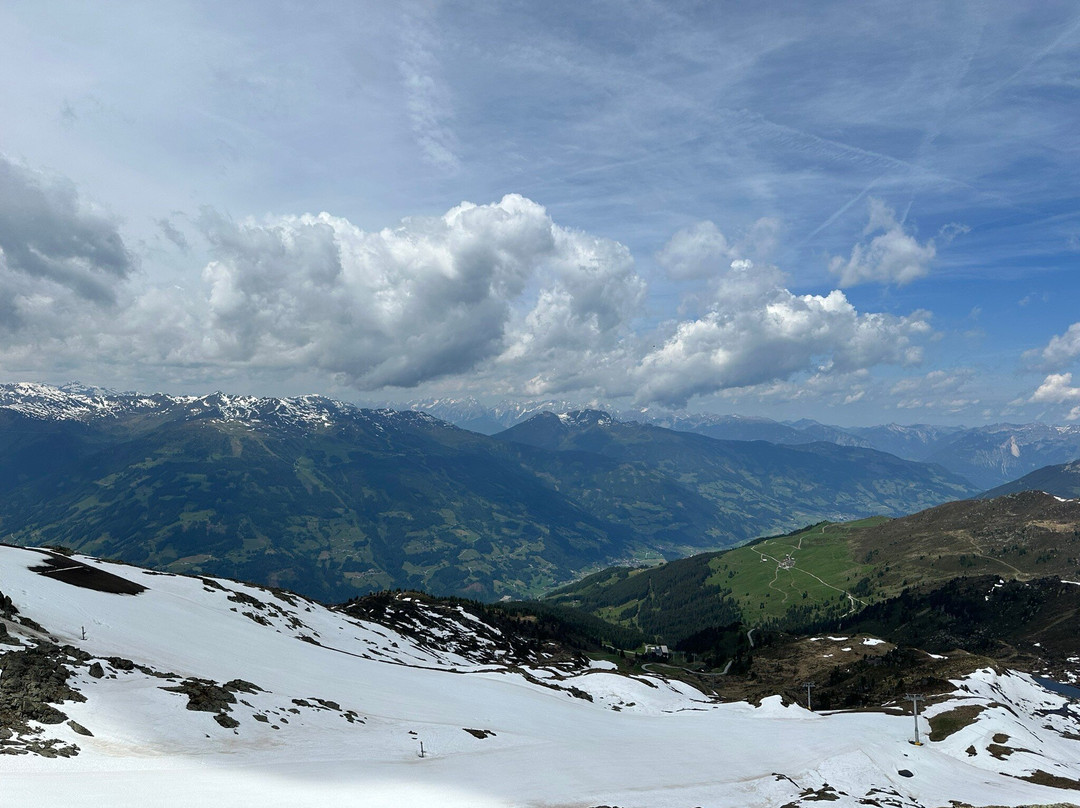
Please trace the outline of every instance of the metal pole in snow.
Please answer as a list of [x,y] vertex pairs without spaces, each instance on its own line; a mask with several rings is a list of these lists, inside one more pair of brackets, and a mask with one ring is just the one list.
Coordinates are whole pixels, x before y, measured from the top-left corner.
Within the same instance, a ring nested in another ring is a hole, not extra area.
[[919,723],[918,702],[924,700],[924,696],[920,694],[907,694],[906,698],[911,699],[913,706],[913,713],[915,725],[915,734],[913,744],[916,745],[922,745],[919,735]]
[[812,711],[811,695],[811,689],[817,686],[811,682],[805,682],[804,686],[807,692],[807,710]]

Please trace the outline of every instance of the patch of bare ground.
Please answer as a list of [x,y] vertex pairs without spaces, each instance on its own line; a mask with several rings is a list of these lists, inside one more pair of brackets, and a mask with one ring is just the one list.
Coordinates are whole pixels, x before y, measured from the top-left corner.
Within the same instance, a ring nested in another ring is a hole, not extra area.
[[1016,750],[1010,747],[995,743],[992,743],[987,746],[987,750],[995,759],[1003,760],[1007,759]]
[[72,672],[68,665],[85,663],[89,656],[75,647],[41,643],[37,645],[8,651],[0,657],[0,754],[36,754],[46,757],[68,757],[78,754],[78,746],[44,737],[42,725],[56,725],[68,720],[68,716],[55,706],[66,701],[83,702],[86,698],[67,684]]
[[929,737],[930,741],[941,741],[958,731],[972,724],[985,709],[984,705],[963,705],[951,710],[935,715],[929,719],[931,731]]
[[1051,774],[1040,769],[1035,771],[1033,774],[1018,778],[1041,785],[1062,789],[1076,790],[1080,792],[1080,780],[1073,779]]
[[900,702],[904,693],[914,691],[926,694],[932,704],[936,696],[945,697],[956,689],[948,680],[962,678],[981,668],[997,666],[992,659],[959,651],[937,658],[917,649],[884,643],[864,644],[865,636],[824,635],[812,638],[777,637],[756,649],[747,672],[723,676],[674,668],[662,671],[666,677],[681,679],[725,701],[747,701],[760,704],[761,699],[778,694],[787,702],[806,706],[806,682],[812,682],[811,705],[814,710],[854,709],[858,710],[911,709]]

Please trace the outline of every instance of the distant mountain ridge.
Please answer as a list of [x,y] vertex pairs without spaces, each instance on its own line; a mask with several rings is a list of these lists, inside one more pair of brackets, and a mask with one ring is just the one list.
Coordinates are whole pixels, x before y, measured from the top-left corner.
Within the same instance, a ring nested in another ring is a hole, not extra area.
[[586,405],[566,400],[550,400],[534,402],[523,402],[504,400],[492,406],[485,406],[472,396],[461,398],[445,397],[410,401],[394,408],[425,412],[462,428],[488,435],[492,435],[523,422],[540,413],[548,412],[557,414],[592,408],[614,413],[621,418],[625,418],[625,414],[619,412],[613,407],[597,402]]
[[839,427],[807,419],[785,422],[755,416],[678,413],[649,410],[623,410],[601,405],[582,405],[564,401],[526,403],[505,401],[487,408],[474,398],[464,399],[442,399],[410,402],[406,408],[423,411],[467,429],[491,435],[521,423],[540,412],[564,413],[581,409],[603,409],[621,421],[635,421],[679,431],[692,432],[721,440],[762,440],[786,446],[826,441],[840,445],[875,449],[912,461],[935,463],[969,480],[979,490],[998,486],[1041,467],[1080,458],[1080,425],[1013,424],[1003,423],[977,427],[890,424],[865,427]]
[[986,492],[980,497],[989,498],[1026,491],[1040,491],[1064,499],[1080,499],[1080,459],[1069,463],[1047,466],[1030,473],[1016,480]]
[[562,414],[543,413],[494,436],[498,439],[554,452],[599,455],[625,465],[649,469],[692,490],[722,510],[729,525],[760,536],[764,525],[772,525],[771,533],[842,514],[847,518],[877,514],[901,515],[947,499],[967,497],[974,491],[966,482],[939,467],[914,463],[877,451],[822,442],[785,446],[759,441],[727,441],[630,421],[621,421],[602,411],[585,410]]
[[302,426],[326,425],[342,415],[367,417],[363,413],[378,413],[380,418],[397,417],[435,421],[434,417],[423,412],[405,411],[401,413],[388,409],[374,410],[316,395],[280,398],[233,395],[217,392],[201,396],[174,396],[160,393],[148,394],[115,391],[72,385],[57,387],[41,384],[17,383],[0,385],[0,408],[43,420],[93,423],[108,420],[126,420],[135,415],[155,415],[157,419],[188,420],[207,418],[225,421]]

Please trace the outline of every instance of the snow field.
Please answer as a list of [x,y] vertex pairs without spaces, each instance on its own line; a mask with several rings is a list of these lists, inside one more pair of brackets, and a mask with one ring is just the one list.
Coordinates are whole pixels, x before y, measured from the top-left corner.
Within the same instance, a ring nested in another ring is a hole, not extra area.
[[[83,561],[149,587],[137,597],[84,590],[29,571],[43,556],[27,550],[0,546],[0,590],[57,638],[102,659],[121,656],[156,671],[223,682],[243,678],[263,692],[239,693],[229,715],[241,723],[235,730],[218,726],[210,713],[185,710],[187,696],[159,689],[176,683],[134,669],[92,679],[81,666],[71,682],[89,701],[59,707],[95,735],[87,739],[63,725],[45,727],[46,734],[77,744],[82,752],[72,760],[0,756],[3,806],[190,806],[202,803],[238,806],[321,806],[329,799],[368,806],[679,806],[772,806],[795,800],[803,790],[830,787],[841,793],[837,806],[855,805],[872,791],[890,795],[897,805],[946,805],[951,798],[977,805],[1063,802],[1074,795],[1001,775],[1022,774],[1037,768],[1080,778],[1080,744],[1045,728],[1068,717],[1034,717],[1037,709],[1060,709],[1065,700],[1047,693],[1026,677],[986,673],[958,683],[958,700],[1016,706],[985,709],[977,722],[939,744],[911,747],[912,718],[879,713],[813,714],[770,697],[759,708],[745,703],[717,705],[686,685],[652,677],[628,678],[600,663],[573,675],[538,667],[535,676],[590,693],[592,702],[534,682],[504,665],[479,663],[435,643],[423,645],[393,630],[296,598],[293,604],[257,587],[156,574],[79,557]],[[1006,761],[964,753],[972,738],[1000,732],[1031,753],[1014,752]],[[267,604],[262,608],[228,599],[237,592]],[[342,710],[319,708],[314,699],[336,702]],[[360,717],[352,724],[342,714],[347,709]],[[492,733],[478,739],[467,728]]]

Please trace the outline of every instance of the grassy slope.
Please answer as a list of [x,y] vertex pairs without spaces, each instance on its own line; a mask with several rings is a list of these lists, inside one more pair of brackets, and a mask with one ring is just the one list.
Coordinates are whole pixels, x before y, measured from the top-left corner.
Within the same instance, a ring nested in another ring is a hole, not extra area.
[[[786,536],[763,539],[714,557],[708,563],[712,572],[706,583],[718,587],[727,587],[749,621],[757,622],[783,618],[792,606],[814,607],[840,601],[864,579],[870,580],[876,571],[874,565],[855,558],[850,541],[851,534],[863,528],[883,524],[886,520],[880,516],[852,522],[820,524]],[[780,564],[789,555],[795,564],[788,569]],[[865,599],[871,592],[860,587],[857,592]]]
[[1080,572],[1080,502],[1062,502],[1047,494],[1031,491],[990,500],[972,500],[950,503],[883,524],[875,529],[851,533],[853,553],[858,557],[871,556],[880,574],[879,587],[890,592],[897,592],[908,586],[987,574],[1023,580],[1051,575],[1074,579]]
[[[754,626],[781,620],[795,614],[806,620],[822,619],[891,594],[876,586],[876,567],[854,556],[852,534],[888,521],[879,516],[853,522],[818,524],[784,536],[765,538],[732,550],[703,554],[650,568],[619,568],[602,571],[549,595],[554,601],[588,610],[605,619],[644,630],[648,634],[660,633],[671,643],[711,625],[738,620]],[[794,566],[780,564],[790,555]]]
[[[681,627],[693,624],[690,614],[707,615],[709,600],[735,610],[745,624],[802,623],[839,617],[913,587],[939,584],[958,577],[994,575],[1022,581],[1047,576],[1080,580],[1080,503],[1059,501],[1044,494],[1030,492],[990,501],[972,500],[950,503],[901,519],[870,518],[854,522],[818,524],[782,537],[765,538],[729,551],[698,555],[680,562],[679,586],[664,601],[673,614],[649,616],[652,622]],[[661,579],[672,577],[667,565],[646,569],[604,571],[551,594],[556,601],[583,607],[608,619],[642,627],[639,615]],[[781,563],[789,554],[794,561],[790,569]]]

